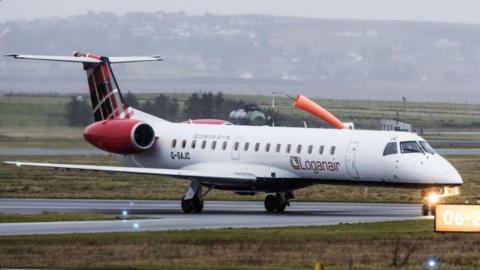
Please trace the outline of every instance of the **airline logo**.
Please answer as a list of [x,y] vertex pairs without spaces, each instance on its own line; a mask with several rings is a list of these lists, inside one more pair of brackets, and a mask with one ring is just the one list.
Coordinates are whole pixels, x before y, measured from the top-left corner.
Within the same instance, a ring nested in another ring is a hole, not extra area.
[[325,161],[313,160],[308,160],[302,161],[302,158],[298,156],[290,156],[290,164],[293,169],[303,171],[311,171],[315,174],[319,174],[318,173],[323,171],[338,172],[340,167],[340,163],[338,162]]

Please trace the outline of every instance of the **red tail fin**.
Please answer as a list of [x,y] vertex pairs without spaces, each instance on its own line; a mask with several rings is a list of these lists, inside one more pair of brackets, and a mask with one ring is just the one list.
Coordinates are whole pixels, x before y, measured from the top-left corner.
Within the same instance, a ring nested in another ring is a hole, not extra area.
[[108,58],[92,54],[87,54],[77,52],[73,53],[75,57],[83,57],[96,59],[101,61],[101,63],[83,63],[84,69],[87,73],[89,88],[95,122],[108,119],[120,119],[129,118],[130,116],[127,110],[128,106],[124,101],[117,83],[111,68],[110,62]]

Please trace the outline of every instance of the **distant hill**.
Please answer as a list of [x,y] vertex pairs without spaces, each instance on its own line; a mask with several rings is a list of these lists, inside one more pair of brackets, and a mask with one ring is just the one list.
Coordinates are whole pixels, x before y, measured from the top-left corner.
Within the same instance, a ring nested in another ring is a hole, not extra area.
[[[0,54],[16,52],[34,54],[70,54],[74,50],[110,55],[142,55],[161,54],[165,61],[160,63],[121,65],[114,67],[122,88],[132,91],[167,91],[187,92],[199,90],[223,91],[232,93],[269,94],[273,90],[287,91],[293,94],[300,92],[313,97],[371,99],[399,99],[404,95],[407,99],[464,102],[480,102],[480,27],[476,25],[439,23],[313,19],[248,15],[240,16],[222,16],[207,14],[203,16],[188,16],[182,13],[132,13],[122,16],[106,13],[94,13],[66,18],[40,19],[32,21],[10,21],[0,25]],[[2,58],[0,62],[0,93],[20,91],[39,92],[78,92],[86,89],[85,75],[79,65],[18,61]]]

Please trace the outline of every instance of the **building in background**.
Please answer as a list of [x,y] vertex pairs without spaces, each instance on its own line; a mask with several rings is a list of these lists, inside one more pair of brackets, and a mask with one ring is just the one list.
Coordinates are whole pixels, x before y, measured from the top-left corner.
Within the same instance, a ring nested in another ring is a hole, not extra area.
[[402,122],[397,120],[387,119],[381,119],[379,122],[380,130],[393,131],[402,131],[413,132],[412,126],[410,123]]

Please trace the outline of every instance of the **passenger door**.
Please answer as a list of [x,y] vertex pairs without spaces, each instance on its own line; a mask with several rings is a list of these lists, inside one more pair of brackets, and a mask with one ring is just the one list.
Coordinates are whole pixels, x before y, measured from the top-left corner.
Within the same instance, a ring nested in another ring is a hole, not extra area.
[[358,147],[358,142],[351,142],[348,146],[346,152],[346,165],[347,171],[350,177],[354,179],[360,179],[360,175],[357,169],[356,164],[356,155]]
[[397,141],[391,141],[386,144],[382,154],[382,161],[380,166],[381,176],[380,180],[385,182],[389,182],[393,181],[398,177],[397,175],[399,168],[399,163],[400,155]]

